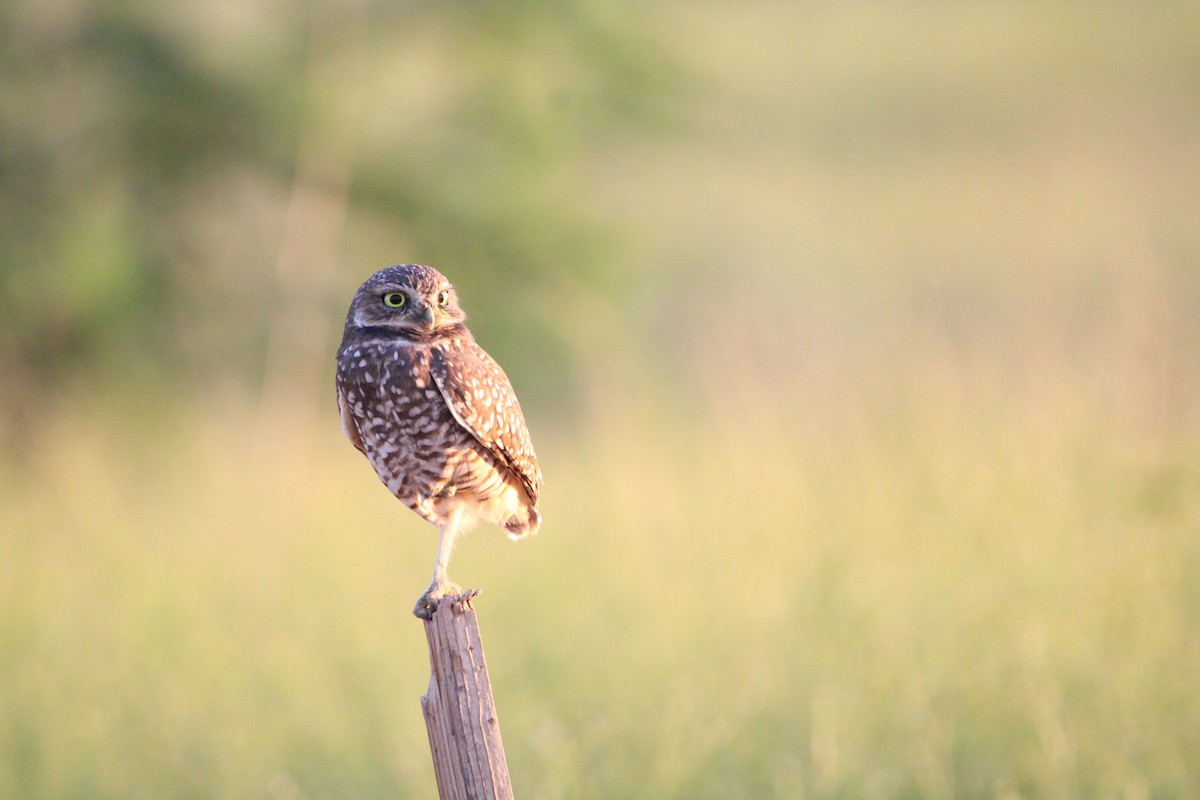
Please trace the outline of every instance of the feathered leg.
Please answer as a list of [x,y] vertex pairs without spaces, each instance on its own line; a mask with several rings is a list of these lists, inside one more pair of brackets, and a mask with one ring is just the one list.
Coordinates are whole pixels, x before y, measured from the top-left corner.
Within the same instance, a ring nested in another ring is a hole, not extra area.
[[441,531],[432,582],[423,595],[419,598],[413,611],[414,615],[421,619],[430,620],[441,598],[450,595],[459,595],[462,591],[460,587],[450,582],[447,576],[448,563],[456,539],[463,529],[462,518],[462,508],[458,507],[449,511],[445,524],[441,526]]

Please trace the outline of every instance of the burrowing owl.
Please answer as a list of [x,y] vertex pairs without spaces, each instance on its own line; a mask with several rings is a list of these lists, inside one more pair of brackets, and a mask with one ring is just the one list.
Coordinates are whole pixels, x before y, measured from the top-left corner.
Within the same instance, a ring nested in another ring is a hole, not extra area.
[[441,597],[462,591],[447,580],[447,565],[456,536],[479,519],[499,524],[514,541],[537,532],[541,519],[537,504],[542,477],[519,403],[504,371],[475,341],[468,329],[453,286],[435,268],[406,264],[378,271],[358,289],[349,309],[337,361],[337,394],[343,429],[350,441],[366,455],[381,480],[405,505],[442,530],[431,584],[414,607],[414,615],[429,620]]

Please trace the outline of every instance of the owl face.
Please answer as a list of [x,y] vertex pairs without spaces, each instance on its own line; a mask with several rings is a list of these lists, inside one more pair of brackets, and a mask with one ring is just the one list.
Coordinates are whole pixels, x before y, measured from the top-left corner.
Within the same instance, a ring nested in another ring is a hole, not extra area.
[[459,305],[454,288],[444,276],[433,268],[419,265],[402,265],[383,269],[376,273],[359,288],[352,302],[348,316],[348,325],[360,328],[371,327],[390,329],[398,333],[425,337],[447,328],[461,324],[467,317]]

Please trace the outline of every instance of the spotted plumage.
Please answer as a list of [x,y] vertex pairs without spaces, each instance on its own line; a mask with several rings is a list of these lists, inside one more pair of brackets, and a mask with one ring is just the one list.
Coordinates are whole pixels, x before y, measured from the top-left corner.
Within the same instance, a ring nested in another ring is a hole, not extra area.
[[387,488],[417,514],[442,529],[433,581],[413,611],[418,617],[430,618],[440,597],[460,591],[445,577],[448,560],[456,536],[477,519],[500,525],[515,540],[537,532],[541,519],[537,506],[542,477],[518,400],[503,369],[477,344],[468,329],[453,286],[437,271],[427,266],[405,265],[379,271],[360,287],[351,304],[337,361],[337,395],[343,430],[352,443],[364,453]]

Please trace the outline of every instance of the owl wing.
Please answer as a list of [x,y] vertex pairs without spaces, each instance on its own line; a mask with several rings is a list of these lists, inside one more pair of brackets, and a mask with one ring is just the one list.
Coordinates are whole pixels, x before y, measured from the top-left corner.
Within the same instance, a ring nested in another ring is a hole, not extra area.
[[430,371],[455,420],[468,431],[522,482],[532,503],[536,504],[542,481],[542,476],[519,403],[507,375],[495,360],[473,340],[460,339],[447,346],[435,348]]
[[343,432],[352,444],[361,452],[365,453],[365,447],[360,433],[358,429],[350,403],[346,395],[346,390],[339,381],[337,388],[337,400]]

